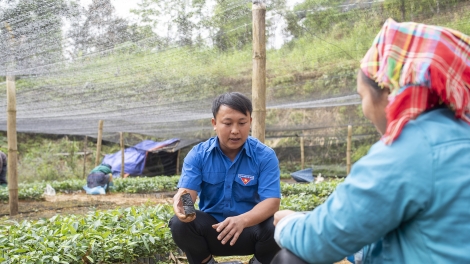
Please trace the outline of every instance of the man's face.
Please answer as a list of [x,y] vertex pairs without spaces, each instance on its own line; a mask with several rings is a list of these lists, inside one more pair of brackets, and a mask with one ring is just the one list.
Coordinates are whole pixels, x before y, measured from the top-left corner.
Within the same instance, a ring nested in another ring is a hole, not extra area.
[[218,137],[220,146],[225,155],[232,159],[234,159],[243,145],[247,139],[249,135],[252,118],[248,111],[247,111],[246,115],[231,108],[225,105],[221,105],[217,113],[216,118],[212,118],[212,124],[216,133]]

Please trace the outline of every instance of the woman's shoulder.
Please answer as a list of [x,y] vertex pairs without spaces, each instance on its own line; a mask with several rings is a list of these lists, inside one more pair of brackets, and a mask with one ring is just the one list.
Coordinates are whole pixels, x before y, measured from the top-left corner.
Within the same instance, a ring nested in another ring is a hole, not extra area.
[[420,135],[427,140],[430,145],[434,146],[451,142],[466,141],[470,141],[470,125],[461,119],[456,118],[454,112],[447,108],[438,108],[431,111],[426,112],[421,115],[415,120],[411,121],[405,126],[404,130],[409,130],[415,135]]

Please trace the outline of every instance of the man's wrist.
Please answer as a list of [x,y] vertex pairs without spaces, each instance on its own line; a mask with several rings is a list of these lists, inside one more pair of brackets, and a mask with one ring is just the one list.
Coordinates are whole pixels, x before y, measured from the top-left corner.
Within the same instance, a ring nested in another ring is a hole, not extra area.
[[237,223],[238,222],[241,222],[243,224],[243,228],[246,228],[247,227],[249,223],[248,219],[250,218],[246,216],[246,213],[244,214],[233,217],[236,218]]

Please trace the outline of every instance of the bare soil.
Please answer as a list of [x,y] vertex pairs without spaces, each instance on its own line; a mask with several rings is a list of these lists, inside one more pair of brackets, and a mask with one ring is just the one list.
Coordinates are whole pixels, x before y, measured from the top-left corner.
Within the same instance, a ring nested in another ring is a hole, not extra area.
[[19,214],[11,217],[9,215],[10,208],[8,203],[4,203],[0,204],[0,216],[5,216],[11,219],[19,220],[26,219],[33,220],[43,218],[49,218],[57,214],[85,214],[90,211],[101,210],[105,210],[119,208],[126,208],[132,206],[159,204],[171,204],[171,198],[175,192],[166,192],[146,194],[109,193],[104,195],[89,195],[82,192],[71,194],[59,194],[52,196],[46,196],[44,201],[20,201],[18,207]]

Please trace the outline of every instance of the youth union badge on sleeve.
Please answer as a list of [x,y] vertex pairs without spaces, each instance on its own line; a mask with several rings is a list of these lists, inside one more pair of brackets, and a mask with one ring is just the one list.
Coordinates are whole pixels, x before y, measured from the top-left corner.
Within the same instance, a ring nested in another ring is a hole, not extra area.
[[254,179],[254,176],[241,174],[238,174],[238,176],[245,185],[249,183],[250,181]]

